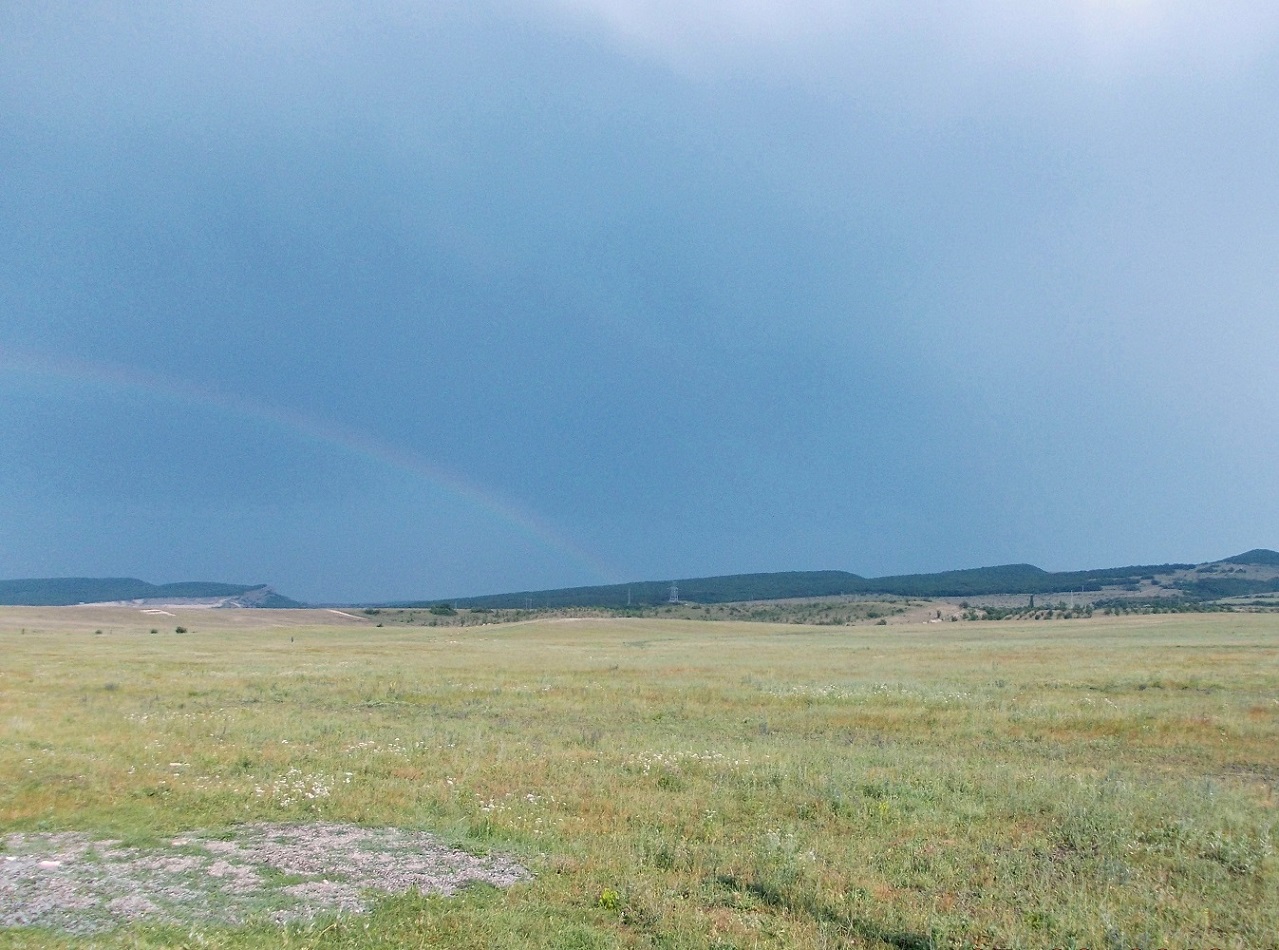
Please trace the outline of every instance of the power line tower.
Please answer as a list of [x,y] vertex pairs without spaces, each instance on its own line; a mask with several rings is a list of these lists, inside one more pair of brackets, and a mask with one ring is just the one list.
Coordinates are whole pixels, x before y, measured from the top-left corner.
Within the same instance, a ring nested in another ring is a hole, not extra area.
[[678,586],[676,582],[671,583],[668,603],[673,604],[679,604],[678,590]]

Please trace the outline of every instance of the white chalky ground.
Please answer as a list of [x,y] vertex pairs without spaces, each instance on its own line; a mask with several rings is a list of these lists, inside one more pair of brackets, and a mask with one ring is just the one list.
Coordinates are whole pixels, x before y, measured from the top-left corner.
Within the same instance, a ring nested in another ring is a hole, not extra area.
[[16,834],[5,837],[0,854],[0,927],[39,926],[74,933],[93,933],[139,918],[182,925],[197,922],[235,924],[260,916],[278,922],[308,920],[325,913],[360,913],[377,893],[449,894],[474,882],[503,888],[530,877],[524,868],[501,855],[477,856],[449,847],[430,834],[390,828],[370,829],[347,824],[249,824],[221,837],[184,836],[161,847],[128,847],[117,841],[96,841],[80,833]]

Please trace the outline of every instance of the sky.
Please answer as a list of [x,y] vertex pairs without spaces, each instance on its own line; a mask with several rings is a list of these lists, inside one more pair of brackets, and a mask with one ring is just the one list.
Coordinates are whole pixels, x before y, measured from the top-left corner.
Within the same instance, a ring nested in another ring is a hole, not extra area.
[[1279,174],[1279,7],[1249,0],[1062,0],[1037,4],[991,0],[912,5],[865,0],[537,0],[140,3],[9,0],[0,11],[0,577],[107,576],[262,583],[311,602],[366,602],[760,571],[842,569],[869,576],[1021,562],[1057,569],[1208,560],[1279,543]]

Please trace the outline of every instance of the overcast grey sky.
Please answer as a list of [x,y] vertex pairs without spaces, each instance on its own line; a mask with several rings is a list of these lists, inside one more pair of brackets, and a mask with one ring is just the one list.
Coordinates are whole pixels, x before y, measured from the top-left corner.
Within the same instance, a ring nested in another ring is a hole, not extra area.
[[266,582],[299,599],[377,600],[751,571],[841,568],[869,575],[1030,561],[1051,569],[1213,558],[1278,543],[1279,343],[1279,7],[1254,2],[968,0],[924,6],[819,0],[548,0],[417,3],[15,3],[0,14],[0,577],[100,575]]

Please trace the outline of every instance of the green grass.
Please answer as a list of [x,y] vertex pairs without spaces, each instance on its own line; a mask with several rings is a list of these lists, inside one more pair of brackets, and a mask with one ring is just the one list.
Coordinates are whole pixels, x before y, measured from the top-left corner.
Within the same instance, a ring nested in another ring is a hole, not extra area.
[[152,617],[17,609],[0,613],[0,831],[84,831],[143,843],[249,821],[324,820],[428,829],[470,849],[510,851],[537,875],[505,892],[478,887],[452,898],[405,896],[381,899],[370,914],[288,929],[128,926],[90,940],[22,929],[0,933],[0,947],[134,947],[592,947],[1275,946],[1279,927],[1279,617],[1269,614],[1175,615],[1018,624],[1006,622],[846,628],[644,619],[558,621],[462,629],[330,626],[319,611],[274,628],[244,612],[195,614],[188,635],[150,634]]

